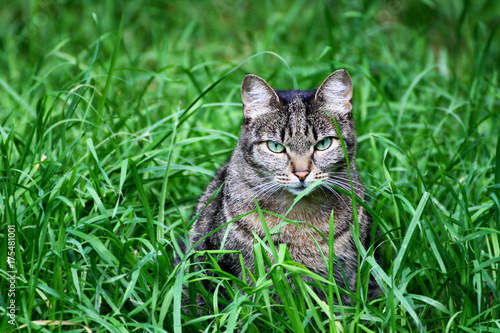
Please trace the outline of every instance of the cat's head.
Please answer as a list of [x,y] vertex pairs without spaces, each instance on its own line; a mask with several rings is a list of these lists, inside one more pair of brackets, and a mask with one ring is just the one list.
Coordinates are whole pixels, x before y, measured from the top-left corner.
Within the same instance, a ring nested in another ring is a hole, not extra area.
[[250,74],[245,77],[242,84],[243,113],[245,118],[239,143],[244,152],[244,158],[249,167],[261,175],[273,178],[274,182],[281,185],[291,193],[296,195],[317,180],[327,181],[334,172],[346,171],[346,161],[340,139],[332,117],[337,121],[348,152],[349,161],[354,161],[356,149],[356,136],[352,114],[352,82],[347,71],[341,68],[327,77],[318,89],[307,91],[291,90],[283,91],[275,90],[268,83],[258,76]]

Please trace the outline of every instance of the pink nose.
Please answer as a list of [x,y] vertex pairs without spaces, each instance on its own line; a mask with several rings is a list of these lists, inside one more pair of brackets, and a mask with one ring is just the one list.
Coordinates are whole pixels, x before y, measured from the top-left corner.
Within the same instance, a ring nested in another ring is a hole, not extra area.
[[292,172],[298,177],[301,182],[303,182],[308,175],[309,175],[310,171],[311,170],[301,170],[297,171]]

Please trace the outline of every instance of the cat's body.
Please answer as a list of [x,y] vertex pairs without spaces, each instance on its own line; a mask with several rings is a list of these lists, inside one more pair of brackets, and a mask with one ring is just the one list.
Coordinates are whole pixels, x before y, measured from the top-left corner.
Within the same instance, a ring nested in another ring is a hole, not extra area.
[[[242,87],[243,108],[245,119],[237,146],[228,162],[220,169],[200,199],[195,214],[201,213],[191,229],[190,244],[194,245],[202,238],[227,222],[235,220],[230,226],[230,231],[223,244],[226,228],[209,235],[196,246],[195,250],[235,250],[241,252],[247,267],[253,270],[253,257],[254,232],[263,239],[265,235],[261,220],[256,212],[236,220],[239,215],[255,210],[254,198],[262,210],[284,216],[298,194],[317,180],[332,184],[350,191],[349,173],[341,144],[332,117],[336,119],[347,149],[350,165],[350,171],[356,195],[363,200],[364,194],[354,163],[356,151],[356,136],[351,111],[352,83],[346,70],[339,70],[328,77],[318,89],[310,91],[274,91],[265,81],[254,75],[246,75]],[[317,187],[301,199],[287,215],[287,219],[305,222],[317,228],[328,240],[331,214],[334,210],[334,251],[342,266],[335,264],[334,277],[339,286],[346,287],[342,272],[343,268],[351,291],[356,290],[357,263],[357,250],[351,230],[353,219],[351,199],[325,184]],[[328,277],[328,269],[311,235],[315,238],[324,254],[328,259],[328,244],[313,228],[303,224],[283,223],[284,219],[264,213],[266,224],[270,230],[281,224],[273,241],[286,244],[292,259],[324,277]],[[365,210],[358,206],[359,233],[361,244],[367,248],[370,236],[371,221]],[[241,265],[237,256],[224,254],[219,263],[222,269],[241,278]],[[209,200],[220,187],[220,191],[208,205]],[[343,297],[341,302],[350,303],[348,297]]]

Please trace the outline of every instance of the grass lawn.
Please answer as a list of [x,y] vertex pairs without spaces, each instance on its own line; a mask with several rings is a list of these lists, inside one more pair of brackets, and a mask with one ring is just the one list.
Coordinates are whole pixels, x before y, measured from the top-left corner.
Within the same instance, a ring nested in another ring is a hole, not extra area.
[[[500,83],[499,1],[439,0],[388,1],[258,1],[114,1],[28,0],[0,3],[0,332],[435,332],[500,332]],[[354,306],[345,307],[333,304],[339,292],[331,281],[322,281],[330,302],[320,302],[310,285],[303,282],[300,274],[313,274],[291,261],[283,247],[272,263],[266,255],[266,241],[255,239],[256,273],[251,273],[252,285],[221,272],[217,265],[217,252],[211,255],[212,273],[195,270],[196,253],[180,254],[179,239],[188,233],[197,199],[217,170],[229,156],[237,141],[242,120],[240,85],[245,73],[255,73],[279,89],[312,89],[337,68],[348,68],[354,84],[353,110],[358,136],[357,167],[367,188],[368,200],[381,250],[380,266],[373,259],[373,246],[360,256],[360,281]],[[383,292],[381,298],[368,302],[365,294],[369,275],[374,275]],[[183,289],[193,303],[200,294],[206,301],[208,310],[198,316],[195,306],[186,307],[181,301]],[[229,300],[207,292],[201,281],[208,279],[229,293]],[[292,293],[286,277],[293,279],[298,293]]]

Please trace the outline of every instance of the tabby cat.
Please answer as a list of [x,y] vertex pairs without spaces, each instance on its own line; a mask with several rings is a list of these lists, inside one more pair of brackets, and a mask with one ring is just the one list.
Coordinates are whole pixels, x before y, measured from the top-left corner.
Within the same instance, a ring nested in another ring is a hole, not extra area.
[[[307,222],[328,238],[334,236],[334,252],[337,258],[334,267],[335,282],[340,286],[355,291],[357,275],[357,249],[351,230],[353,219],[351,198],[332,188],[330,184],[350,191],[349,172],[340,139],[332,118],[338,123],[345,145],[349,160],[352,179],[357,197],[364,199],[363,189],[354,164],[357,140],[352,113],[352,83],[347,70],[340,69],[328,76],[318,89],[306,91],[296,90],[277,91],[257,75],[247,74],[242,83],[242,94],[244,121],[240,138],[229,161],[221,167],[200,199],[195,214],[200,214],[191,229],[190,242],[192,246],[215,229],[243,214],[256,209],[255,199],[263,210],[284,216],[292,205],[296,196],[317,181],[323,181],[322,185],[317,186],[300,200],[286,216],[287,219]],[[274,238],[275,243],[285,243],[293,260],[302,264],[314,272],[328,278],[328,269],[311,234],[328,259],[328,244],[314,229],[303,224],[283,223],[284,219],[264,213],[266,224],[270,230],[281,224]],[[261,220],[255,212],[231,223],[228,235],[223,243],[226,227],[204,238],[195,250],[235,250],[241,252],[246,266],[253,270],[254,262],[253,248],[254,240],[253,231],[264,240],[265,235]],[[370,237],[371,220],[364,209],[357,205],[360,241],[367,248]],[[230,273],[241,278],[241,265],[237,256],[226,254],[218,261],[221,268]],[[332,210],[334,214],[334,235],[329,235],[329,223]],[[350,304],[350,298],[344,295],[341,300],[343,304]],[[373,282],[372,294],[379,294]],[[208,203],[219,188],[220,192]]]

